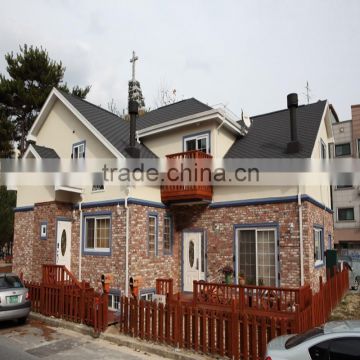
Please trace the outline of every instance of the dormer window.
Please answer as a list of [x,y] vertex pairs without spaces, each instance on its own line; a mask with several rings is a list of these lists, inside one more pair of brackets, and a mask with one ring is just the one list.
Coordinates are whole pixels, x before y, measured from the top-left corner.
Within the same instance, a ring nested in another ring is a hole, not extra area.
[[205,132],[207,133],[196,134],[184,137],[184,141],[183,148],[184,146],[184,151],[191,151],[196,150],[201,151],[206,153],[210,153],[210,132]]
[[70,156],[74,159],[85,158],[85,145],[86,145],[85,141],[83,141],[73,144],[72,151],[72,156]]

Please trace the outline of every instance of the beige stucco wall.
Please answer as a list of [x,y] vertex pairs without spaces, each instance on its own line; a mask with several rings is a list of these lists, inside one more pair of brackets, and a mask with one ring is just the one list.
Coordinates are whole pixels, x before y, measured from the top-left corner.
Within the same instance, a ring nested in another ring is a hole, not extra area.
[[54,105],[37,136],[37,145],[50,147],[53,148],[62,159],[67,159],[71,158],[72,148],[73,144],[80,141],[86,140],[86,158],[114,158],[114,156],[77,118],[58,100]]
[[214,120],[205,122],[177,128],[154,135],[142,138],[142,142],[160,158],[163,158],[167,155],[185,151],[183,150],[183,138],[186,136],[191,136],[199,133],[210,132],[210,149],[211,155],[215,158],[220,157],[221,159],[233,143],[236,138],[223,126],[218,129],[219,123]]

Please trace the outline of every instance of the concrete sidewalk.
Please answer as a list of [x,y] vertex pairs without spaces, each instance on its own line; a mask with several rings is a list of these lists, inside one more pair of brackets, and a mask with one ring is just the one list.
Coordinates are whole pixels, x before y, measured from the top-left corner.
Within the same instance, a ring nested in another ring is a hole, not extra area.
[[193,360],[191,359],[199,360],[214,359],[210,357],[181,349],[177,349],[170,346],[157,344],[143,340],[141,340],[120,334],[119,330],[114,325],[110,326],[104,333],[96,334],[95,333],[93,328],[85,325],[74,323],[60,319],[45,316],[32,312],[30,314],[30,318],[40,321],[52,327],[60,327],[94,337],[99,337],[102,339],[121,346],[125,346],[131,349],[160,356],[165,358],[177,360]]

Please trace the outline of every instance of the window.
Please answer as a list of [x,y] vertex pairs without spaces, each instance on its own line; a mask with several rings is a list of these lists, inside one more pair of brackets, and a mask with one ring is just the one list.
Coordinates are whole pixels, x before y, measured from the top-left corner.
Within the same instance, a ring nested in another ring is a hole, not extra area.
[[349,337],[347,338],[338,338],[331,341],[329,348],[330,360],[351,360],[360,359],[360,337]]
[[158,234],[157,229],[157,214],[149,214],[148,219],[148,255],[157,255],[157,238]]
[[73,144],[72,153],[72,158],[75,159],[84,158],[85,156],[85,141],[80,142],[75,144]]
[[335,145],[335,157],[337,157],[351,155],[351,148],[350,143],[343,143],[345,144],[341,144]]
[[193,136],[189,136],[185,138],[184,139],[184,151],[188,151],[197,150],[207,153],[210,153],[210,142],[209,133],[204,133],[202,134],[198,134]]
[[354,208],[339,208],[338,211],[338,221],[353,221],[354,219]]
[[93,176],[93,181],[92,192],[103,191],[104,189],[104,185],[103,174],[101,173],[95,173]]
[[164,231],[163,242],[163,248],[164,254],[171,254],[172,252],[172,238],[173,234],[172,227],[172,220],[170,216],[165,216],[164,219],[164,226],[163,233]]
[[47,239],[47,222],[41,222],[40,225],[40,239],[45,240]]
[[110,310],[114,310],[116,311],[120,309],[120,293],[119,291],[113,292],[110,291],[109,295],[108,296],[108,307]]
[[316,337],[320,336],[324,334],[324,331],[322,327],[317,327],[310,329],[305,332],[295,335],[291,337],[286,341],[285,346],[286,349],[290,349]]
[[325,143],[321,140],[321,157],[322,159],[326,159],[327,158],[326,153],[326,147]]
[[111,224],[111,220],[109,215],[103,215],[99,216],[85,216],[85,251],[90,252],[98,252],[103,253],[110,252],[110,244]]
[[324,251],[323,236],[323,229],[319,227],[318,228],[314,228],[314,256],[315,266],[319,266],[323,264]]
[[147,301],[152,301],[153,297],[154,294],[155,296],[155,289],[142,289],[144,290],[140,290],[140,300]]
[[238,236],[238,257],[239,261],[238,266],[238,274],[244,275],[248,284],[258,285],[261,284],[267,286],[276,286],[277,278],[276,234],[276,229],[238,229],[237,238]]

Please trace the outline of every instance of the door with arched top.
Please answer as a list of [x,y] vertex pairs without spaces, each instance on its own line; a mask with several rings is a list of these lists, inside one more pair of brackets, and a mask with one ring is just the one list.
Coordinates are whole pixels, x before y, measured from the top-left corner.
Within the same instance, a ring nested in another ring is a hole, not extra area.
[[57,221],[56,256],[56,265],[65,265],[66,269],[70,270],[71,260],[71,221],[65,220],[59,220]]

